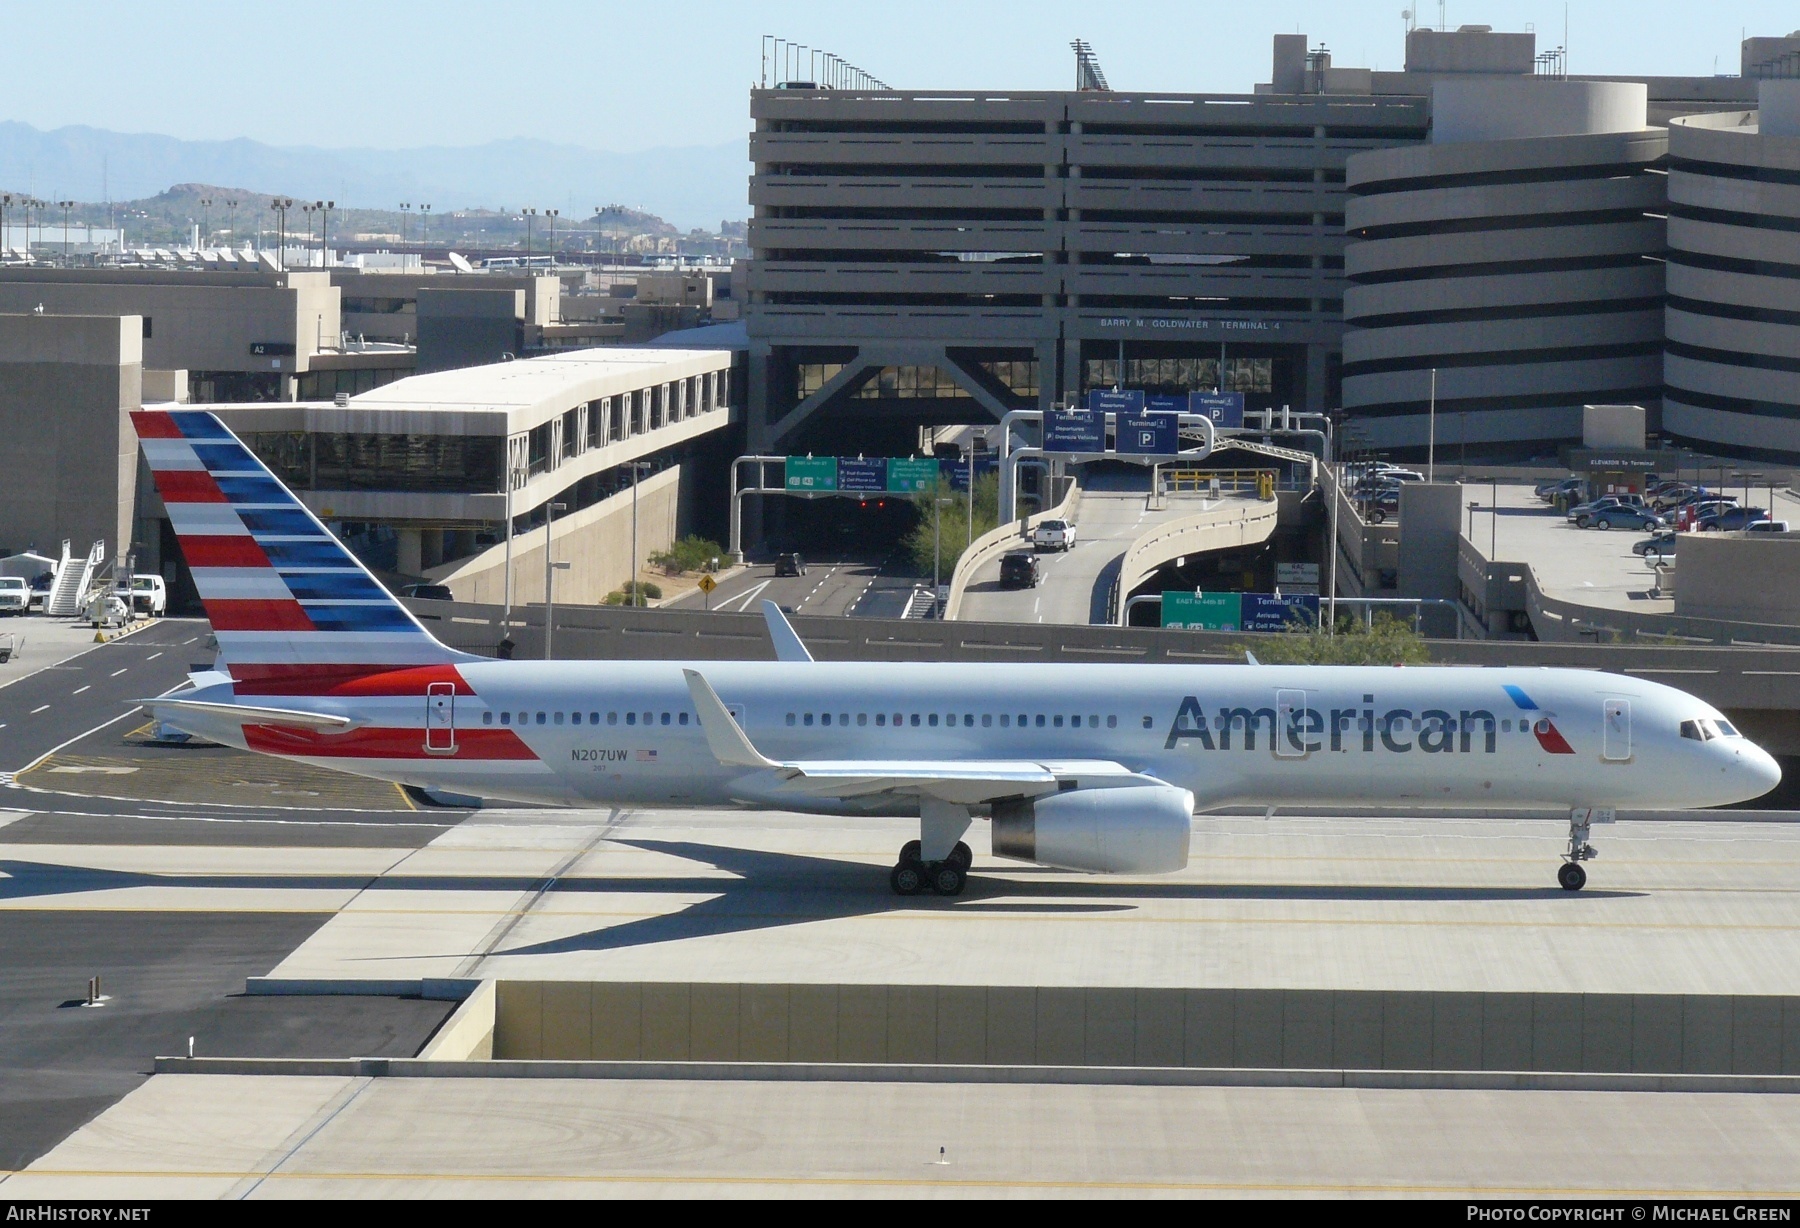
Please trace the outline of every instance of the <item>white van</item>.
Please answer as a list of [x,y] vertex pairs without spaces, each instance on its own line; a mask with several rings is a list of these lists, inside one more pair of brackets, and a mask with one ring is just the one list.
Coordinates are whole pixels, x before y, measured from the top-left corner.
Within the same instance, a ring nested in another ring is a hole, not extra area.
[[0,615],[12,616],[25,614],[29,610],[31,594],[27,581],[21,577],[0,576]]
[[167,589],[163,576],[153,573],[133,575],[131,583],[130,598],[132,613],[161,618],[166,612],[167,600]]

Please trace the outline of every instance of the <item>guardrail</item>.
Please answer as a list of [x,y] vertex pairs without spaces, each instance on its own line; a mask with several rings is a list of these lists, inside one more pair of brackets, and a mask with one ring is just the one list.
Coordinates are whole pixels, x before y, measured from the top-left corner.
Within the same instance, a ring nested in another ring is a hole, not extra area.
[[1167,468],[1160,470],[1163,494],[1212,493],[1215,489],[1221,493],[1255,492],[1260,489],[1261,479],[1266,476],[1271,479],[1271,485],[1279,487],[1279,475],[1273,470],[1264,469],[1212,471],[1192,468],[1171,469]]
[[1252,504],[1222,503],[1205,511],[1165,523],[1136,538],[1122,557],[1114,591],[1113,619],[1124,625],[1126,601],[1132,590],[1169,559],[1189,554],[1239,547],[1266,540],[1274,531],[1279,517],[1279,503],[1259,501]]
[[1082,492],[1078,480],[1072,480],[1063,500],[1054,507],[1027,517],[1022,531],[1017,520],[1010,520],[980,536],[962,553],[953,572],[943,614],[945,621],[956,620],[968,585],[981,566],[1010,551],[1028,545],[1030,530],[1046,519],[1072,519],[1080,501]]

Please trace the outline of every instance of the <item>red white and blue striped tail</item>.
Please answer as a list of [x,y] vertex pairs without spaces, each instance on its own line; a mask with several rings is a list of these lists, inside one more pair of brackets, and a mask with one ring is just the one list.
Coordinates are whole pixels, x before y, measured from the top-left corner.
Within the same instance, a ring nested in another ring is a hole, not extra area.
[[237,694],[321,694],[356,679],[396,671],[477,659],[442,646],[321,523],[211,412],[143,410],[130,415],[220,646],[220,665],[231,674]]

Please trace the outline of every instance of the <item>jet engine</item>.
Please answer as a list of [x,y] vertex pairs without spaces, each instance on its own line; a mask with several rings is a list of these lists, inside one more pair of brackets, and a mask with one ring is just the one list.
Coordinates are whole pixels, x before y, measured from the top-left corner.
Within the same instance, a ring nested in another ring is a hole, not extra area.
[[1160,873],[1184,869],[1188,860],[1194,798],[1189,791],[1168,785],[1136,785],[1127,787],[1078,789],[1039,798],[996,801],[992,807],[992,850],[997,855],[1069,870],[1118,873]]

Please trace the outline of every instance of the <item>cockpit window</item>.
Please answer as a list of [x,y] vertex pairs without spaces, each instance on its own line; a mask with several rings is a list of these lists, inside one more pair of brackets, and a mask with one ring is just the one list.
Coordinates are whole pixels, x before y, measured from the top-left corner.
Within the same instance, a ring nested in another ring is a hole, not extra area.
[[1705,723],[1696,720],[1681,721],[1680,728],[1680,735],[1684,738],[1703,742],[1713,736],[1709,730],[1705,728]]
[[1721,737],[1738,737],[1742,736],[1731,723],[1723,719],[1718,719],[1712,722]]

